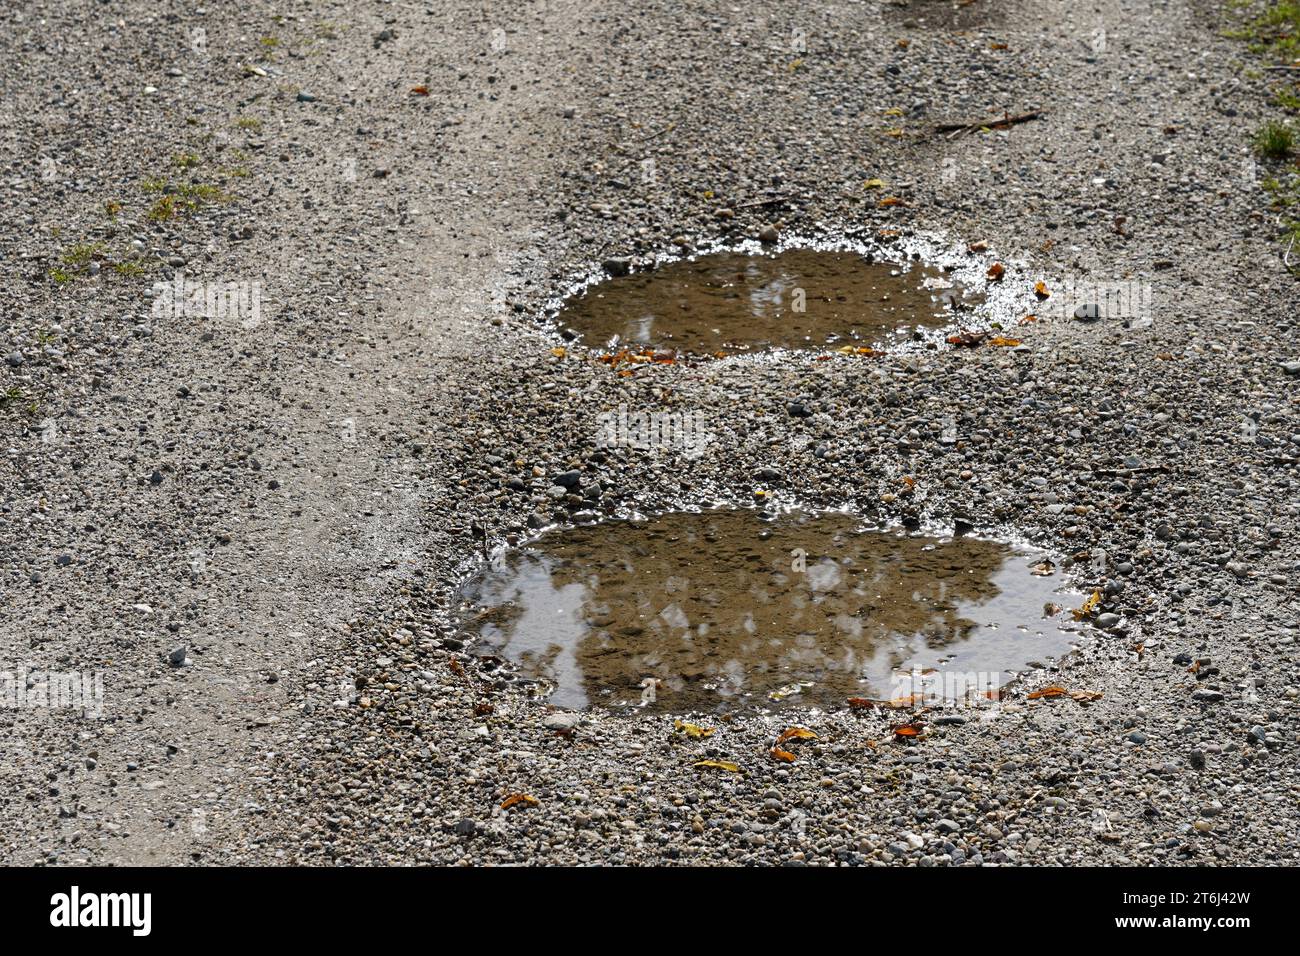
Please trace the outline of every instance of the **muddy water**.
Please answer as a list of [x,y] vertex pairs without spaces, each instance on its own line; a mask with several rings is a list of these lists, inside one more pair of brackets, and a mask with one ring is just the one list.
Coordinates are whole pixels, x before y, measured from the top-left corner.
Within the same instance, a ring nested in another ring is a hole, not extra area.
[[864,530],[855,519],[842,514],[765,516],[752,509],[662,515],[643,521],[592,525],[545,534],[528,549],[513,552],[467,585],[462,595],[469,632],[480,638],[474,650],[508,657],[527,674],[556,684],[550,702],[567,707],[640,703],[648,677],[657,680],[652,708],[675,711],[807,703],[842,707],[849,696],[896,698],[897,676],[916,667],[955,674],[992,673],[995,687],[1028,662],[1062,654],[1074,639],[1072,617],[1060,607],[1079,607],[1079,595],[1058,593],[1059,575],[1039,576],[1031,571],[1044,557],[997,542],[966,537],[950,540]]
[[643,346],[699,354],[778,347],[793,348],[885,344],[915,327],[936,327],[951,321],[950,305],[962,292],[941,270],[917,263],[901,264],[871,262],[857,253],[793,249],[774,255],[718,253],[670,262],[650,271],[635,273],[593,285],[564,305],[556,320],[577,330],[592,347]]

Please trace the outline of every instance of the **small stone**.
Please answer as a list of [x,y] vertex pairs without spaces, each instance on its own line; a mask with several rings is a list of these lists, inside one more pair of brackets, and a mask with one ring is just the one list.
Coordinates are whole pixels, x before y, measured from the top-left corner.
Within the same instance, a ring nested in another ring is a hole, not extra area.
[[1100,317],[1100,310],[1098,305],[1094,304],[1081,304],[1074,310],[1074,317],[1079,320],[1084,321],[1097,321]]
[[769,244],[773,244],[777,242],[779,238],[779,233],[777,229],[774,225],[769,224],[762,229],[759,233],[759,239],[762,243]]
[[546,715],[543,721],[543,726],[550,730],[559,731],[570,730],[577,726],[581,719],[579,714],[572,712],[557,711]]
[[168,655],[168,660],[173,667],[180,667],[184,665],[187,659],[187,647],[184,645],[179,645],[171,650]]
[[1102,613],[1096,618],[1095,622],[1098,627],[1105,628],[1111,628],[1120,622],[1120,615],[1113,613]]
[[629,275],[631,263],[629,259],[625,258],[610,258],[602,261],[602,267],[609,276],[618,277]]

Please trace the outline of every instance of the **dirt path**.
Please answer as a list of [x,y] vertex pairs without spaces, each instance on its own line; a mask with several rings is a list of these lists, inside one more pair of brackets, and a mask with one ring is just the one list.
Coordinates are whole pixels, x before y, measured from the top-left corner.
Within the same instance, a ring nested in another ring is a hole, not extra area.
[[[1293,860],[1296,717],[1296,518],[1295,285],[1282,266],[1246,140],[1266,111],[1259,89],[1197,3],[830,3],[797,14],[781,5],[543,3],[503,9],[472,4],[247,5],[241,20],[128,5],[120,24],[88,2],[13,11],[5,37],[4,328],[4,390],[0,502],[0,666],[104,672],[104,720],[46,710],[3,711],[0,858],[12,863],[431,862],[1259,862]],[[918,477],[928,493],[918,517],[1012,531],[1065,556],[1105,551],[1130,570],[1094,580],[1124,624],[1028,680],[1105,690],[1097,704],[1017,701],[996,724],[945,725],[922,749],[888,745],[887,718],[836,713],[736,720],[707,745],[670,737],[670,721],[593,713],[569,736],[525,689],[465,655],[449,612],[454,584],[482,550],[473,523],[497,546],[566,511],[751,499],[759,470],[776,463],[791,499],[853,505],[889,520],[918,515],[880,501],[885,463]],[[787,237],[922,235],[959,253],[981,240],[1028,294],[1035,278],[1147,281],[1156,294],[1151,328],[1071,322],[1024,329],[1025,351],[949,350],[879,367],[731,362],[622,380],[537,322],[547,300],[604,259],[750,237],[773,221]],[[718,440],[700,463],[591,456],[594,415],[620,403],[706,409]],[[183,273],[206,282],[261,281],[263,314],[255,320],[155,315],[151,285]],[[768,766],[766,747],[786,719],[812,726],[823,739],[789,768]],[[218,187],[228,198],[190,189],[194,209],[158,221],[149,179]],[[999,131],[937,136],[935,124],[1035,109],[1043,118]],[[547,495],[555,475],[576,467],[595,496],[569,506]],[[703,778],[691,763],[707,753],[745,765],[738,780]],[[964,440],[956,453],[928,439],[953,414]],[[500,811],[510,792],[536,794],[536,811]],[[803,425],[784,413],[798,399],[817,412]],[[1248,414],[1266,442],[1237,441]],[[1210,661],[1191,675],[1179,654]]]

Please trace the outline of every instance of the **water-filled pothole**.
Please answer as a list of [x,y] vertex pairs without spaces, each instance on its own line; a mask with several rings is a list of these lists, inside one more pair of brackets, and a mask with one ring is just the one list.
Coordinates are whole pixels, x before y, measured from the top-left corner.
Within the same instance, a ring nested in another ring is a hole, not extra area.
[[964,291],[944,270],[916,262],[889,263],[855,252],[794,248],[775,254],[720,252],[671,261],[648,271],[636,272],[592,285],[565,303],[556,319],[582,335],[591,346],[647,347],[700,355],[763,348],[822,348],[828,346],[887,344],[917,327],[932,328],[951,323],[953,304],[962,300]]
[[951,674],[980,675],[985,685],[998,686],[1027,664],[1069,651],[1076,627],[1068,610],[1083,600],[1062,590],[1044,554],[1004,543],[971,537],[947,539],[867,529],[849,514],[766,513],[744,508],[603,523],[547,532],[526,548],[508,553],[469,582],[462,591],[466,624],[478,652],[498,654],[517,663],[525,674],[554,683],[550,703],[563,707],[641,705],[649,678],[658,681],[652,707],[672,711],[727,709],[734,706],[774,707],[783,702],[838,707],[850,697],[889,698],[901,674],[934,667]]

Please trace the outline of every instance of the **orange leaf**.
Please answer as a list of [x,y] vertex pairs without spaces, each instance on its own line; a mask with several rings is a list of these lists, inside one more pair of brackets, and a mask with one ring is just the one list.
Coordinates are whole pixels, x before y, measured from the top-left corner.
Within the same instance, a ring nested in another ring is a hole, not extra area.
[[796,758],[794,754],[782,749],[778,747],[773,747],[770,752],[770,756],[779,761],[790,763],[794,762]]
[[988,268],[987,275],[990,281],[1000,281],[1005,273],[1005,267],[999,262],[995,262]]
[[557,358],[564,358],[566,355],[566,349],[562,347],[555,347],[550,350],[551,355]]
[[1035,285],[1034,291],[1036,296],[1040,299],[1046,299],[1052,294],[1043,281],[1038,281]]
[[905,203],[901,198],[890,196],[882,199],[878,202],[878,207],[889,207],[905,205]]
[[894,733],[896,737],[903,738],[912,738],[920,736],[921,732],[921,727],[913,723],[909,723],[894,728]]
[[425,85],[422,84],[412,87],[409,92],[414,95],[425,96],[429,96],[430,94],[429,88]]
[[1068,693],[1064,688],[1057,686],[1050,686],[1028,694],[1028,699],[1033,700],[1037,699],[1052,698],[1063,696]]
[[509,809],[514,806],[522,804],[527,807],[533,807],[538,805],[539,801],[531,795],[519,793],[515,793],[508,796],[501,805],[502,809]]

